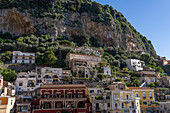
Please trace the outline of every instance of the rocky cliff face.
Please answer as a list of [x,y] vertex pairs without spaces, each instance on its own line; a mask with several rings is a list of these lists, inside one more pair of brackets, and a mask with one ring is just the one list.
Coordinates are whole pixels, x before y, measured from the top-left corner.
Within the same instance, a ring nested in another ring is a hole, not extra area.
[[19,10],[12,8],[14,9],[0,9],[0,31],[5,32],[3,33],[8,32],[12,34],[13,35],[19,35],[36,33],[43,34],[50,34],[56,37],[60,36],[64,36],[68,37],[68,40],[73,40],[75,36],[80,36],[85,35],[85,34],[89,36],[89,38],[93,37],[99,41],[97,42],[101,45],[111,46],[112,45],[116,47],[124,46],[127,50],[132,51],[144,51],[141,45],[137,42],[137,38],[130,33],[126,33],[126,34],[119,31],[118,31],[114,25],[109,26],[104,24],[105,23],[91,21],[90,16],[86,13],[75,13],[69,12],[64,14],[66,18],[60,19],[55,19],[47,17],[41,18],[37,18],[30,15],[26,10],[22,13],[18,11]]

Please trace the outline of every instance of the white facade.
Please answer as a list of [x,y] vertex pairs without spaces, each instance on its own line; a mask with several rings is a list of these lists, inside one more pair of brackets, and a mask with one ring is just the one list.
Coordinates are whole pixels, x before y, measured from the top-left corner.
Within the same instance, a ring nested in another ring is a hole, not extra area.
[[48,74],[52,73],[58,76],[59,79],[63,79],[61,78],[66,77],[68,76],[71,77],[72,75],[70,70],[64,70],[61,68],[56,68],[46,67],[40,68],[42,67],[37,67],[36,70],[37,73],[40,74],[46,74],[44,73]]
[[35,62],[35,53],[29,53],[18,51],[13,51],[12,63],[14,64],[15,63],[21,63],[30,64],[34,64]]
[[144,66],[146,65],[143,63],[144,62],[137,59],[127,59],[129,60],[125,60],[126,65],[127,63],[127,68],[131,70],[132,71],[142,71]]
[[111,76],[111,68],[109,67],[103,67],[104,69],[104,73],[102,74],[106,75]]
[[37,88],[41,86],[40,85],[43,83],[38,83],[37,85],[37,79],[36,79],[38,75],[35,73],[19,73],[15,82],[16,87],[16,91],[18,92],[33,91]]
[[89,54],[94,54],[101,57],[102,56],[102,52],[96,49],[87,47],[78,47],[80,48],[76,48],[74,49],[76,53],[81,52],[81,51],[85,52],[85,54],[91,55]]
[[3,85],[3,77],[0,73],[0,89],[2,89]]
[[[10,110],[14,107],[15,101],[16,100],[15,97],[5,96],[1,96],[0,99],[0,106],[1,110],[0,108],[0,113],[10,113]],[[8,103],[6,104],[1,104],[3,103]]]
[[89,95],[94,94],[103,94],[104,93],[104,89],[102,88],[88,88],[89,94]]
[[69,76],[70,78],[72,75],[70,70],[62,70],[62,68],[55,68],[45,67],[43,68],[37,68],[36,71],[38,72],[30,72],[26,73],[24,72],[18,73],[18,74],[17,78],[15,82],[17,94],[19,92],[24,92],[33,91],[38,88],[43,84],[55,84],[59,81],[65,77]]

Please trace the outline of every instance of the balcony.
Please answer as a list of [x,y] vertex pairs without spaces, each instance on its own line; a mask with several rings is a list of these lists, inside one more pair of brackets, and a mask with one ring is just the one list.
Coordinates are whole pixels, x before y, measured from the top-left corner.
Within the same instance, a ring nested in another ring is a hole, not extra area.
[[121,98],[122,101],[130,101],[131,99],[131,101],[135,99],[132,98]]
[[119,101],[119,98],[114,98],[115,101]]
[[130,109],[134,109],[136,107],[134,106],[129,106]]
[[115,110],[119,110],[121,108],[116,107]]

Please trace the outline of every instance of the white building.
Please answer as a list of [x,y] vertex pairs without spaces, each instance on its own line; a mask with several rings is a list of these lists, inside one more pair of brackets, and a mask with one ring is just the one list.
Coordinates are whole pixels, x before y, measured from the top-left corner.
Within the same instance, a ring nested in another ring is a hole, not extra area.
[[62,70],[62,68],[55,68],[45,67],[43,68],[36,68],[36,72],[27,72],[29,73],[24,72],[18,73],[18,74],[17,78],[15,82],[17,94],[19,92],[23,93],[21,92],[31,92],[38,88],[43,84],[58,84],[56,83],[62,79],[69,77],[73,76],[72,75],[70,70]]
[[41,86],[40,85],[43,83],[37,83],[37,79],[36,78],[38,77],[37,73],[33,73],[31,72],[29,73],[23,72],[20,73],[19,72],[17,78],[15,82],[17,94],[18,92],[22,92],[33,91],[37,88]]
[[126,65],[127,63],[127,68],[131,70],[132,71],[142,71],[144,66],[145,66],[145,65],[144,61],[141,61],[137,59],[127,59],[129,60],[125,60]]
[[104,69],[104,73],[101,73],[105,75],[111,76],[111,68],[109,67],[103,67]]
[[48,75],[55,75],[53,74],[58,75],[56,76],[60,79],[63,79],[63,77],[71,77],[72,75],[70,70],[64,70],[61,68],[57,68],[45,67],[41,68],[43,67],[38,67],[37,66],[36,71],[38,74],[42,74],[43,77],[45,74]]
[[18,51],[13,51],[12,63],[14,64],[15,63],[21,63],[30,64],[34,64],[35,62],[35,53],[30,53]]
[[10,110],[14,107],[15,101],[16,100],[15,97],[5,96],[0,96],[0,113],[10,113]]
[[0,73],[0,89],[2,89],[3,85],[3,77]]
[[3,76],[1,74],[0,76],[0,113],[10,113],[11,110],[14,106],[15,101],[15,97],[11,97],[11,96],[15,96],[15,86],[12,84],[8,82],[3,80]]

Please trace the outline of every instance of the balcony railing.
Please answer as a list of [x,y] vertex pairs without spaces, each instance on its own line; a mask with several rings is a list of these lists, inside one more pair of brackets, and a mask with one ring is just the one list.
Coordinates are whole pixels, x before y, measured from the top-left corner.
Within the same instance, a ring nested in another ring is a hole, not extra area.
[[134,109],[136,107],[134,106],[129,106],[130,109]]
[[120,98],[123,100],[133,100],[133,98]]
[[120,99],[118,98],[114,98],[115,101],[118,101]]

